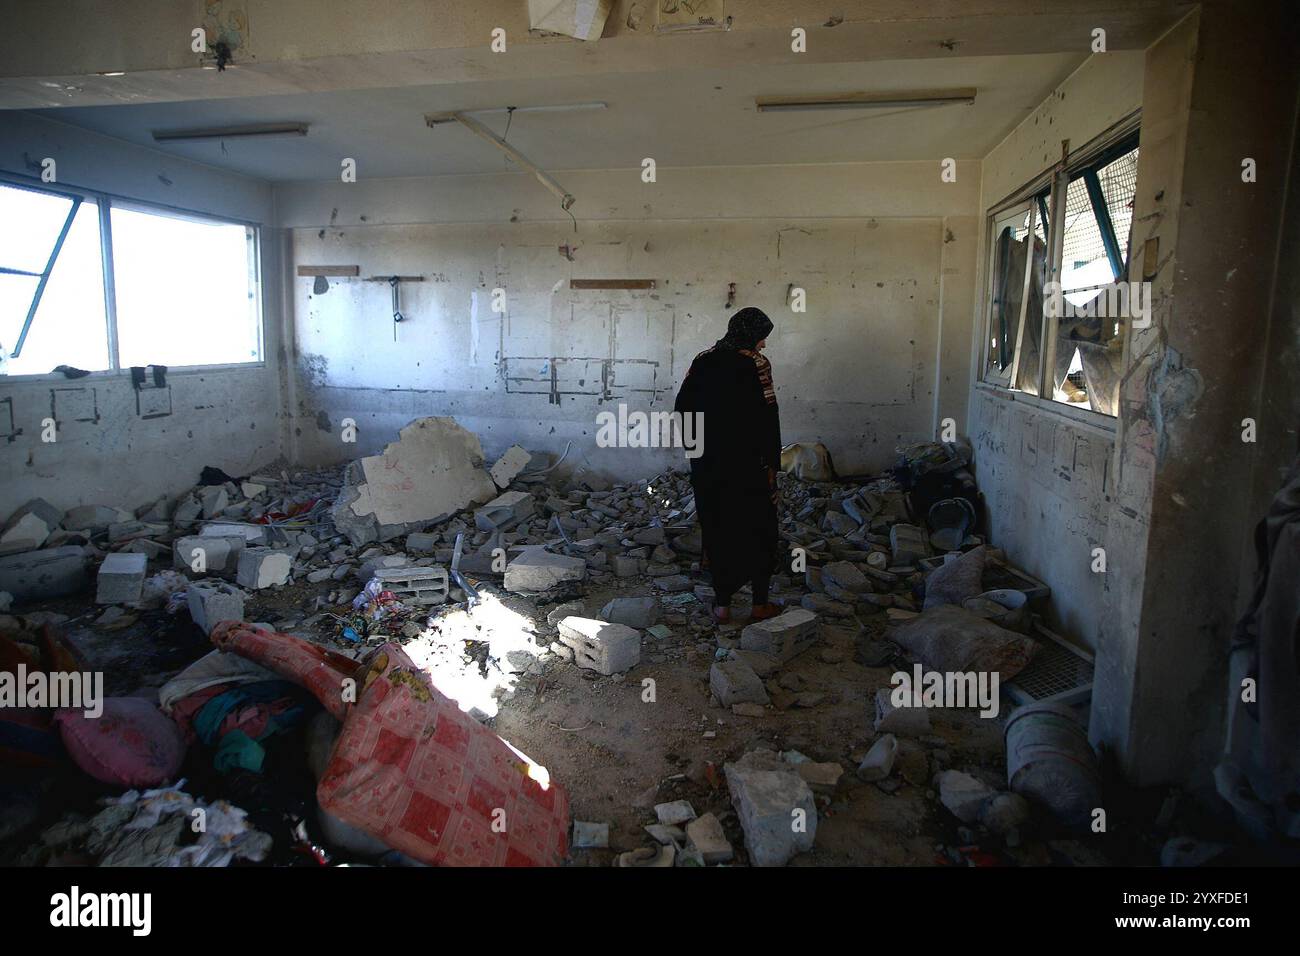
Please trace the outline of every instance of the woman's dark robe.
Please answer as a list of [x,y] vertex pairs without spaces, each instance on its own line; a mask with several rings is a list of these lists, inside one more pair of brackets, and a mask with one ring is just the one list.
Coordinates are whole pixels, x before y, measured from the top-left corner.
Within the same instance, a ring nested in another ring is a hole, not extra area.
[[733,594],[747,583],[753,583],[754,603],[765,603],[777,549],[777,515],[773,477],[780,466],[780,424],[769,362],[755,349],[730,347],[724,341],[696,355],[674,403],[676,412],[703,414],[703,454],[690,460],[697,513],[701,524],[704,551],[712,576],[718,606],[727,606]]

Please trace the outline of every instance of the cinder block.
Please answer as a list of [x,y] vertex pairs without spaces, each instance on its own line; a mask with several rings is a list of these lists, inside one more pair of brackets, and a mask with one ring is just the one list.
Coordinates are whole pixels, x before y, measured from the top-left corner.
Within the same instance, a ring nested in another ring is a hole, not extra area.
[[817,614],[804,608],[792,608],[773,618],[747,625],[741,632],[741,648],[769,654],[786,663],[813,644],[818,637]]
[[479,508],[475,514],[475,523],[479,530],[490,531],[506,528],[534,513],[535,501],[531,494],[524,492],[506,492]]
[[638,631],[624,625],[578,617],[569,617],[560,621],[558,627],[558,639],[573,650],[575,663],[582,667],[594,670],[606,676],[627,670],[639,663],[640,651],[640,636]]
[[222,621],[229,620],[242,621],[244,616],[244,597],[243,593],[227,584],[214,582],[192,582],[187,590],[187,602],[189,611],[194,622],[205,634],[210,633],[213,627]]
[[97,577],[96,604],[134,603],[140,600],[147,568],[148,557],[142,553],[119,552],[107,555],[100,566]]
[[236,572],[239,554],[244,550],[246,542],[242,536],[229,536],[223,537],[192,535],[179,538],[173,544],[173,564],[176,569],[197,574],[231,575]]
[[723,706],[729,708],[734,704],[745,703],[768,704],[770,700],[762,681],[755,672],[743,659],[731,659],[723,661],[716,661],[711,665],[709,682],[710,690]]
[[423,567],[413,567],[382,569],[375,571],[374,577],[380,582],[382,589],[390,591],[403,603],[423,605],[443,604],[449,597],[449,579],[447,570],[441,566]]
[[287,553],[268,548],[245,548],[239,555],[237,571],[237,582],[243,587],[255,590],[284,585],[288,581],[292,568],[292,560]]
[[0,556],[0,591],[8,592],[17,601],[38,600],[67,595],[81,590],[87,582],[86,553],[82,547],[70,545]]

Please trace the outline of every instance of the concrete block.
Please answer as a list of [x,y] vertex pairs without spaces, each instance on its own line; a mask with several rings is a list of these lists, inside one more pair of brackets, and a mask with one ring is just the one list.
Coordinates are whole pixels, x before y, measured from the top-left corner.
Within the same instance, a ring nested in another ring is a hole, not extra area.
[[640,561],[636,557],[621,554],[613,556],[613,569],[616,576],[621,577],[635,577],[640,571]]
[[9,549],[33,550],[41,547],[52,532],[59,528],[63,517],[63,512],[39,497],[27,502],[13,513],[0,532],[0,548]]
[[244,550],[246,542],[242,536],[223,537],[193,535],[177,538],[173,545],[173,565],[176,569],[197,574],[234,574],[237,568],[239,554]]
[[514,445],[506,450],[489,471],[490,476],[495,485],[504,489],[527,467],[532,457],[530,453],[518,445]]
[[710,690],[723,706],[729,708],[736,703],[753,703],[763,705],[769,703],[770,699],[762,681],[750,666],[741,659],[730,659],[723,661],[715,661],[711,666],[709,678]]
[[237,569],[237,582],[243,587],[255,590],[284,585],[288,581],[292,568],[292,559],[287,553],[268,548],[245,548],[239,555]]
[[552,553],[538,548],[530,548],[517,556],[507,565],[504,577],[504,587],[507,591],[542,592],[563,583],[581,581],[586,577],[587,565],[585,559]]
[[729,791],[743,830],[751,862],[757,866],[783,866],[793,855],[811,850],[815,839],[817,816],[814,796],[808,785],[793,768],[777,763],[774,769],[766,769],[772,762],[751,760],[756,754],[752,752],[737,762],[725,764],[724,769]]
[[190,497],[179,502],[172,516],[172,523],[184,529],[190,528],[202,515],[202,505],[196,498]]
[[106,604],[135,603],[140,600],[147,568],[148,557],[142,553],[119,552],[107,555],[100,566],[97,577],[96,604]]
[[244,596],[242,592],[228,584],[213,582],[192,582],[187,590],[187,603],[190,614],[195,624],[206,634],[210,633],[213,627],[222,621],[229,620],[242,621],[244,616]]
[[477,509],[475,516],[476,527],[484,532],[507,528],[535,513],[535,500],[531,494],[517,491],[504,493]]
[[640,662],[640,636],[638,631],[624,625],[578,617],[567,617],[558,623],[558,639],[573,650],[575,663],[581,667],[594,670],[606,676],[628,670]]
[[404,604],[431,605],[444,603],[448,599],[450,591],[448,571],[443,566],[379,569],[374,576],[385,590],[391,591]]
[[916,525],[897,523],[890,528],[890,540],[893,564],[910,566],[930,555],[930,548],[928,535],[924,529]]
[[734,851],[723,830],[721,823],[714,814],[709,813],[689,822],[686,826],[686,834],[690,844],[701,852],[704,862],[709,865],[729,862],[733,859]]
[[749,624],[742,630],[740,646],[745,650],[757,651],[772,655],[783,662],[787,662],[812,645],[818,637],[817,614],[803,608],[792,608],[774,618]]
[[643,629],[653,626],[661,620],[662,613],[658,600],[652,597],[626,597],[611,599],[602,609],[599,616],[606,621]]
[[244,481],[241,485],[241,492],[245,498],[251,499],[255,499],[267,491],[267,486],[261,483],[250,481]]
[[964,823],[973,825],[977,823],[985,809],[997,795],[997,791],[982,781],[968,774],[955,770],[946,770],[938,775],[937,783],[941,802],[955,816]]
[[874,726],[877,732],[909,736],[919,736],[930,732],[931,724],[928,710],[923,707],[895,707],[890,699],[893,688],[883,687],[878,689],[875,701],[875,711]]
[[87,578],[87,556],[82,546],[68,546],[23,552],[0,556],[0,591],[8,592],[17,601],[40,600],[75,593],[85,586]]

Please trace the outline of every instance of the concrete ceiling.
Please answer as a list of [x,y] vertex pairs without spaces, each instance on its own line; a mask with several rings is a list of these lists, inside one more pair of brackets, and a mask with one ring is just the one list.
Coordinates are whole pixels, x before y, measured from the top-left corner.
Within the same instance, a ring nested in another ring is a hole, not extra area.
[[[515,113],[507,139],[534,161],[551,170],[635,167],[650,156],[662,167],[981,158],[1083,61],[1085,53],[1059,53],[776,66],[751,65],[728,69],[574,76],[531,81],[508,80],[113,106],[72,107],[37,111],[41,115],[190,159],[271,181],[338,180],[342,158],[354,158],[362,178],[481,173],[509,168],[503,155],[456,124],[428,129],[423,114],[447,110],[606,102],[604,111]],[[879,92],[976,87],[975,104],[919,108],[759,114],[754,108],[754,97],[860,91]],[[310,123],[308,136],[164,144],[154,144],[152,130],[289,121]],[[477,117],[501,135],[506,130],[506,114],[482,114]]]

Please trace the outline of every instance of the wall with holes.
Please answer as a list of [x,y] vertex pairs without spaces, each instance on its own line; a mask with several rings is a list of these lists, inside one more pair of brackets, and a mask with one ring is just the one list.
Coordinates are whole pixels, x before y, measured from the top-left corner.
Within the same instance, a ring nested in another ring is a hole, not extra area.
[[[304,462],[334,461],[375,453],[415,416],[451,415],[479,434],[490,457],[514,443],[559,453],[572,441],[572,455],[615,477],[647,475],[682,460],[678,451],[596,448],[599,411],[668,410],[692,357],[723,334],[729,314],[750,304],[766,310],[777,326],[768,341],[786,440],[823,441],[843,474],[878,469],[891,463],[896,444],[933,435],[945,321],[959,326],[947,331],[947,394],[964,410],[977,165],[964,163],[957,184],[942,184],[937,162],[853,166],[661,171],[656,203],[631,204],[606,173],[565,174],[563,181],[579,198],[575,213],[596,206],[596,218],[556,219],[545,192],[527,177],[458,177],[458,189],[436,180],[368,184],[366,191],[297,185],[276,192],[281,214],[292,232],[294,266],[356,265],[358,278],[331,278],[323,295],[309,276],[292,279],[297,377],[292,409],[294,454]],[[574,289],[571,280],[651,280],[651,289]],[[391,286],[368,278],[394,274],[424,278],[399,285],[401,324],[392,322]],[[351,418],[360,429],[355,446],[341,442],[342,420]],[[791,310],[792,287],[805,290],[806,312]],[[493,311],[494,289],[504,290],[504,312]],[[484,222],[436,222],[467,214]]]
[[[75,380],[59,375],[0,376],[0,521],[29,499],[39,496],[64,509],[81,504],[103,504],[130,509],[194,485],[204,464],[219,467],[233,475],[245,475],[274,461],[282,453],[280,350],[281,238],[275,228],[263,228],[261,239],[265,362],[255,365],[170,372],[166,387],[136,390],[127,371],[95,373]],[[55,157],[59,182],[158,204],[272,225],[272,197],[269,185],[25,114],[5,114],[0,137],[0,172],[39,180],[40,159]]]

